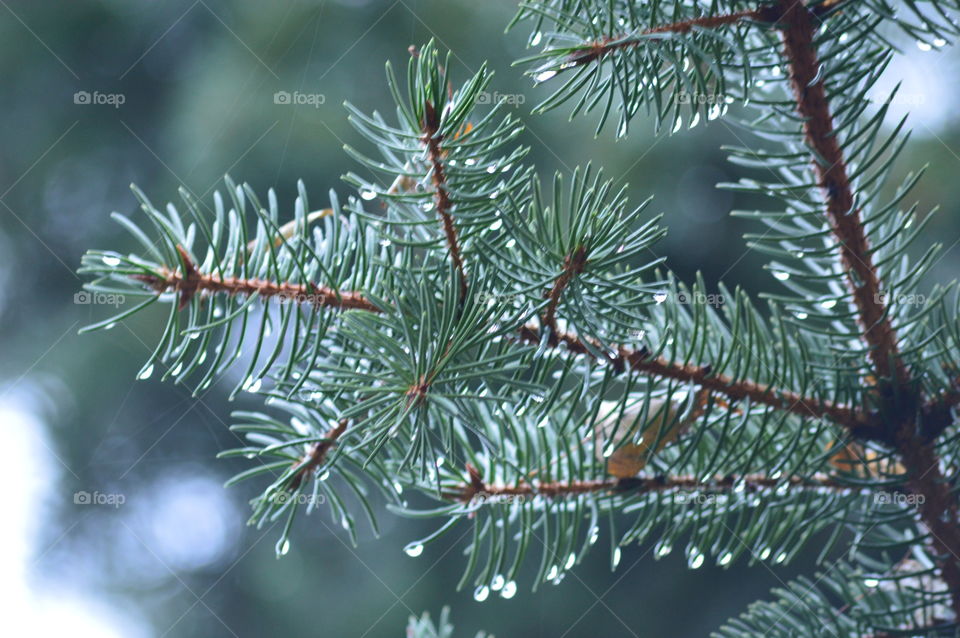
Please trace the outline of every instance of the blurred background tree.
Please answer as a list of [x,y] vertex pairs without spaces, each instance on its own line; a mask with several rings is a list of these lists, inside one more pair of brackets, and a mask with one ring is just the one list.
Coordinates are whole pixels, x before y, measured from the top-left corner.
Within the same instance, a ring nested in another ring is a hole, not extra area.
[[[526,53],[520,34],[501,35],[515,8],[509,3],[442,0],[292,1],[265,4],[249,0],[154,3],[85,0],[66,4],[0,2],[5,143],[0,151],[0,306],[3,362],[0,410],[8,447],[4,467],[12,523],[0,530],[0,583],[12,613],[5,619],[32,627],[39,636],[69,629],[76,636],[398,635],[408,615],[449,603],[458,628],[502,635],[638,635],[702,635],[749,602],[797,574],[804,560],[790,567],[688,570],[679,554],[654,562],[650,546],[625,548],[621,569],[611,575],[603,561],[588,561],[558,586],[543,588],[536,596],[476,603],[469,592],[451,594],[462,565],[457,560],[415,564],[399,549],[434,526],[384,515],[382,542],[366,537],[353,549],[342,530],[320,515],[300,519],[296,545],[282,561],[274,559],[275,530],[243,527],[254,485],[222,490],[221,483],[243,465],[213,460],[216,453],[237,443],[224,421],[231,408],[258,404],[245,397],[228,406],[224,382],[194,401],[184,389],[154,380],[136,383],[133,374],[159,336],[162,313],[147,313],[113,330],[78,339],[76,329],[104,315],[73,298],[81,286],[74,272],[84,249],[127,241],[107,213],[135,211],[130,181],[160,199],[183,185],[199,196],[209,195],[226,171],[262,192],[273,185],[282,201],[292,201],[300,177],[312,193],[347,189],[339,175],[356,168],[340,147],[360,143],[341,105],[345,101],[384,111],[391,102],[382,78],[383,60],[405,63],[407,46],[432,38],[451,50],[461,78],[488,60],[497,90],[524,98],[515,111],[527,127],[522,139],[543,175],[594,159],[613,177],[630,182],[633,202],[655,194],[652,210],[663,211],[671,233],[655,247],[678,276],[689,281],[696,270],[756,292],[772,289],[757,253],[747,253],[741,236],[749,224],[726,215],[731,208],[755,208],[755,203],[712,186],[740,176],[718,148],[744,134],[717,120],[670,139],[635,121],[631,137],[618,143],[582,118],[569,125],[563,110],[531,119],[528,111],[549,89],[534,89],[511,63]],[[914,139],[890,183],[925,162],[931,169],[913,194],[923,209],[942,204],[926,234],[945,241],[947,249],[931,278],[950,279],[960,259],[957,249],[960,147],[953,86],[930,78],[951,76],[955,58],[906,43],[889,76],[906,78],[902,111],[911,110]],[[120,507],[77,505],[73,494],[82,491],[124,495]],[[276,104],[277,91],[322,94],[323,104]],[[84,103],[83,93],[122,96],[111,104]],[[662,613],[685,605],[697,600],[697,614]]]

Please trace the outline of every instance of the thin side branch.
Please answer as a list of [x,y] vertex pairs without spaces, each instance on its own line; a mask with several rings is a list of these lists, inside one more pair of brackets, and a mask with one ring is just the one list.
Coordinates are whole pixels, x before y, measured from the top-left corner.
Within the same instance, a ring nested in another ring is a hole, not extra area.
[[[693,383],[725,396],[732,401],[748,399],[754,402],[807,417],[826,418],[852,429],[867,425],[862,416],[850,407],[817,401],[791,392],[779,391],[747,380],[737,381],[722,375],[711,375],[709,366],[696,366],[676,364],[660,358],[653,359],[645,352],[621,348],[614,354],[608,355],[604,360],[622,371],[628,366],[635,370],[655,377]],[[185,273],[165,269],[160,277],[141,275],[133,276],[159,293],[176,290],[180,296],[180,308],[184,308],[197,293],[223,293],[231,295],[259,295],[264,298],[274,298],[301,303],[309,303],[315,308],[358,309],[380,314],[380,309],[358,292],[333,290],[313,284],[304,285],[232,278],[222,278],[217,275],[200,273],[184,250],[178,246]],[[594,352],[604,350],[598,345],[591,349],[580,337],[555,330],[550,341],[555,348],[561,344],[571,352],[594,357]],[[542,336],[537,326],[525,325],[518,328],[518,337],[527,343],[539,344]]]
[[264,298],[272,298],[300,303],[311,303],[315,308],[360,309],[378,313],[380,309],[357,292],[342,292],[313,284],[304,285],[285,283],[277,283],[265,280],[229,277],[223,278],[216,274],[204,274],[199,272],[193,262],[182,247],[177,247],[183,266],[183,271],[164,269],[159,277],[150,275],[133,275],[134,278],[144,283],[158,293],[170,291],[178,292],[180,309],[185,308],[197,293],[225,293],[231,295],[258,295]]
[[641,36],[669,33],[687,33],[695,28],[708,29],[729,25],[748,20],[767,22],[771,21],[768,6],[760,8],[716,16],[705,16],[657,26],[638,32],[607,37],[585,45],[582,49],[572,54],[565,68],[585,65],[601,59],[615,51],[638,46],[646,40]]
[[432,167],[432,181],[434,189],[434,197],[436,210],[441,219],[451,260],[457,270],[460,282],[460,297],[462,301],[467,295],[468,283],[457,232],[451,212],[452,206],[446,186],[447,181],[445,169],[442,159],[444,154],[441,145],[442,139],[438,136],[439,124],[439,118],[432,104],[428,101],[425,106],[422,141],[426,145],[427,155]]
[[582,272],[587,262],[587,250],[584,246],[580,246],[564,258],[564,269],[554,282],[553,287],[544,295],[549,301],[543,317],[543,323],[551,332],[550,338],[555,339],[558,332],[556,320],[556,311],[564,291],[574,277]]
[[[864,428],[868,424],[862,416],[850,407],[819,401],[788,391],[781,391],[746,380],[738,381],[724,375],[713,375],[709,366],[696,366],[673,363],[661,358],[651,358],[645,350],[636,351],[620,348],[617,352],[606,357],[608,363],[623,370],[628,366],[635,370],[655,377],[693,383],[723,395],[734,401],[748,399],[753,402],[807,417],[826,418],[852,429]],[[594,352],[603,349],[598,343],[592,349],[578,336],[567,333],[557,333],[557,341],[564,344],[569,351],[594,357]],[[530,343],[540,343],[540,334],[536,327],[528,325],[520,329],[520,337]]]
[[657,476],[603,479],[559,482],[519,483],[515,485],[487,484],[474,466],[467,464],[468,483],[456,489],[442,492],[441,496],[446,499],[468,503],[480,500],[495,502],[515,497],[526,497],[541,496],[549,498],[562,498],[594,493],[643,493],[673,491],[688,491],[720,493],[734,491],[752,493],[775,489],[788,483],[793,488],[825,489],[839,491],[848,491],[855,488],[825,476],[817,476],[806,479],[792,477],[787,481],[757,474],[752,475],[719,477],[712,481],[705,481],[700,477],[687,475],[675,476]]
[[297,465],[304,464],[294,477],[288,487],[289,491],[294,491],[300,487],[304,481],[313,472],[323,464],[329,452],[346,429],[348,423],[345,419],[339,421],[327,434],[324,440],[318,442],[313,445],[309,453],[302,459],[295,464]]

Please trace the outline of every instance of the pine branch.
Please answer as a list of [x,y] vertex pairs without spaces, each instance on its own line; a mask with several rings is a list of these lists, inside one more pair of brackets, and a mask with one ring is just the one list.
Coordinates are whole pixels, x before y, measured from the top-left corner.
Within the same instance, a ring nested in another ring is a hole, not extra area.
[[461,301],[466,297],[468,289],[468,282],[461,251],[457,232],[451,212],[452,204],[447,191],[447,180],[444,164],[442,160],[444,151],[441,146],[442,139],[439,135],[440,120],[433,104],[428,101],[425,105],[424,119],[422,123],[423,135],[422,141],[426,146],[428,158],[432,168],[432,181],[434,189],[435,206],[438,214],[441,218],[450,257],[457,271],[460,284],[460,295]]
[[[748,380],[734,380],[722,375],[711,375],[709,366],[695,366],[672,363],[660,358],[652,359],[644,352],[622,348],[604,359],[620,371],[627,366],[656,378],[677,380],[699,385],[726,396],[733,401],[748,399],[755,403],[809,417],[826,418],[852,429],[866,426],[865,418],[850,407],[819,401],[793,393],[762,386]],[[265,280],[224,279],[214,274],[201,274],[184,250],[179,250],[186,274],[165,269],[160,276],[136,275],[132,276],[158,293],[174,290],[180,293],[179,307],[183,309],[197,292],[220,293],[231,295],[259,295],[264,298],[276,298],[311,304],[314,308],[357,309],[380,314],[380,308],[355,291],[337,291],[313,284],[309,286],[273,282]],[[571,352],[596,358],[594,353],[603,348],[596,343],[592,349],[578,336],[554,330],[549,341],[554,348],[561,344]],[[539,344],[541,340],[539,329],[531,324],[518,327],[518,338],[532,344]],[[559,279],[549,294],[550,301],[557,299],[572,275],[568,269]],[[579,257],[570,261],[574,268],[585,256],[576,251]],[[546,318],[553,318],[548,306]]]
[[587,262],[587,248],[579,245],[571,254],[566,256],[564,260],[564,270],[556,280],[551,290],[547,292],[545,296],[549,301],[543,317],[543,323],[550,331],[550,338],[553,344],[556,344],[559,331],[556,322],[556,312],[563,292],[575,276],[582,272]]
[[317,442],[311,448],[310,452],[295,464],[300,468],[287,488],[291,491],[296,491],[309,476],[313,472],[322,465],[331,449],[346,430],[349,422],[345,419],[341,419],[327,434],[325,439]]
[[309,303],[316,308],[359,309],[379,313],[379,308],[358,293],[336,291],[316,284],[302,285],[257,279],[245,279],[233,277],[223,278],[216,274],[200,273],[183,247],[177,246],[183,272],[164,268],[159,275],[132,275],[134,279],[142,282],[158,293],[173,291],[179,294],[179,309],[184,309],[197,293],[221,293],[244,296],[257,295],[265,299],[276,298],[282,301],[290,301],[298,303]]
[[[817,28],[814,16],[803,0],[782,0],[779,4],[784,56],[787,61],[797,112],[804,118],[803,129],[834,234],[839,242],[841,258],[863,330],[863,338],[870,347],[869,356],[882,382],[892,382],[898,391],[911,396],[916,403],[920,403],[919,393],[908,385],[909,377],[899,353],[897,336],[887,314],[878,275],[839,141],[833,127],[833,117],[820,74],[821,66],[814,41]],[[920,496],[917,510],[931,534],[930,542],[938,555],[943,578],[951,587],[954,612],[960,617],[960,521],[952,489],[943,474],[934,447],[917,429],[914,415],[905,415],[894,425],[896,447],[907,471],[911,488]]]
[[[606,355],[606,360],[617,369],[623,369],[627,366],[656,378],[677,380],[698,385],[724,395],[733,401],[748,399],[753,402],[806,417],[826,418],[852,429],[858,429],[868,425],[863,415],[849,407],[819,401],[790,392],[762,386],[749,380],[735,380],[723,375],[711,375],[710,366],[695,366],[673,363],[660,358],[650,358],[649,353],[642,350],[634,351],[620,347],[615,354]],[[578,336],[561,332],[556,335],[557,342],[563,344],[569,351],[594,357],[596,351],[603,351],[598,343],[591,347]],[[536,326],[526,325],[519,330],[520,337],[529,343],[538,344],[542,338]]]
[[733,24],[748,20],[763,22],[770,22],[770,7],[764,7],[721,15],[699,17],[657,26],[643,30],[638,33],[627,33],[617,36],[605,38],[585,45],[570,56],[567,68],[586,65],[601,59],[615,51],[637,46],[645,40],[645,36],[674,33],[685,34],[694,29],[710,29]]
[[739,477],[728,476],[705,482],[701,477],[687,475],[681,476],[657,476],[566,481],[525,482],[514,485],[490,484],[484,482],[480,473],[475,467],[468,463],[466,467],[469,483],[455,489],[442,492],[441,496],[446,499],[469,503],[478,498],[495,502],[510,497],[526,497],[541,496],[549,498],[561,498],[594,493],[637,493],[672,491],[722,492],[734,490],[750,493],[779,488],[786,484],[794,488],[840,491],[850,491],[852,487],[825,476],[817,476],[809,478],[791,477],[787,481],[757,474]]
[[823,83],[819,77],[821,66],[814,41],[817,27],[810,9],[803,0],[781,0],[778,7],[784,49],[797,111],[804,119],[803,127],[807,144],[812,152],[814,172],[817,176],[833,231],[838,240],[841,256],[855,304],[858,310],[864,339],[870,347],[869,355],[879,375],[903,388],[908,380],[907,372],[900,357],[896,333],[887,314],[880,281],[848,174],[846,163],[833,124],[833,118]]

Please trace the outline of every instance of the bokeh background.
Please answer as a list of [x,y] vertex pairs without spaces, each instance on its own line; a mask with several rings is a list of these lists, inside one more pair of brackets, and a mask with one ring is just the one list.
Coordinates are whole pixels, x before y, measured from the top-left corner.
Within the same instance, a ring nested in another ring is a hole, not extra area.
[[[230,410],[259,405],[250,395],[227,403],[230,378],[196,400],[183,388],[133,377],[163,327],[161,314],[145,314],[105,332],[79,337],[76,330],[111,310],[74,302],[81,283],[74,273],[85,248],[133,249],[133,243],[109,217],[110,211],[137,214],[128,185],[135,181],[156,203],[174,199],[181,186],[208,200],[226,172],[262,193],[271,186],[288,206],[300,177],[318,203],[330,188],[347,193],[341,174],[361,169],[342,152],[343,144],[362,144],[346,120],[343,102],[390,111],[383,70],[386,59],[404,65],[407,47],[433,38],[454,52],[452,69],[462,78],[486,61],[497,72],[492,90],[519,97],[516,112],[529,126],[523,139],[544,175],[591,161],[629,184],[635,202],[654,194],[651,212],[664,212],[671,232],[656,250],[685,279],[702,270],[712,286],[719,278],[758,293],[776,287],[741,237],[750,224],[729,218],[729,209],[758,206],[713,186],[740,176],[719,148],[749,135],[720,120],[667,138],[639,120],[626,140],[615,141],[611,129],[595,139],[592,118],[567,123],[565,112],[531,117],[530,108],[544,95],[511,62],[525,54],[525,28],[503,33],[515,4],[506,0],[234,0],[29,2],[0,0],[0,97],[3,137],[0,153],[0,484],[5,485],[0,532],[0,624],[39,636],[401,636],[408,614],[450,606],[460,636],[482,628],[501,636],[700,636],[798,572],[812,573],[808,561],[785,567],[687,570],[681,552],[654,561],[649,545],[627,548],[617,573],[600,550],[561,583],[530,594],[528,581],[514,599],[479,602],[454,587],[463,566],[455,540],[410,559],[401,548],[433,527],[383,514],[380,539],[365,531],[357,548],[324,512],[299,519],[291,552],[279,561],[273,552],[278,530],[245,527],[253,485],[222,489],[222,482],[241,466],[213,457],[238,441],[227,429]],[[899,178],[928,164],[928,174],[913,196],[924,210],[940,205],[924,239],[947,245],[933,278],[951,279],[960,259],[960,179],[956,57],[907,43],[888,73],[887,89],[904,80],[897,115],[911,109],[914,138],[894,172]],[[75,504],[77,491],[123,496],[119,506]],[[323,96],[321,104],[275,104],[277,91]]]

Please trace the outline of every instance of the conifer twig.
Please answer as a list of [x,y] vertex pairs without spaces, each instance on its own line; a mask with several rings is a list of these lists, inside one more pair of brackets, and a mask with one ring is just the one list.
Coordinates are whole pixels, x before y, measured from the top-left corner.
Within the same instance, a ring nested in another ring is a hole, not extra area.
[[788,479],[776,479],[759,474],[719,477],[715,480],[705,481],[700,477],[688,475],[676,476],[659,475],[587,480],[528,482],[524,481],[511,485],[485,483],[479,471],[468,462],[466,466],[469,482],[456,489],[444,491],[441,495],[447,499],[468,503],[479,497],[495,501],[499,498],[543,496],[549,498],[561,498],[599,492],[620,493],[678,491],[717,492],[722,493],[734,490],[752,493],[778,488],[786,483],[796,488],[823,489],[838,491],[851,491],[854,487],[825,476],[815,476],[810,478],[792,477]]
[[439,115],[432,104],[428,101],[425,105],[424,120],[422,124],[423,132],[422,142],[426,145],[428,159],[432,167],[431,173],[434,191],[435,208],[441,219],[451,260],[457,271],[460,284],[460,295],[461,301],[467,296],[468,282],[460,247],[458,235],[451,212],[452,204],[447,191],[447,183],[445,168],[442,160],[443,152],[438,134],[440,122]]

